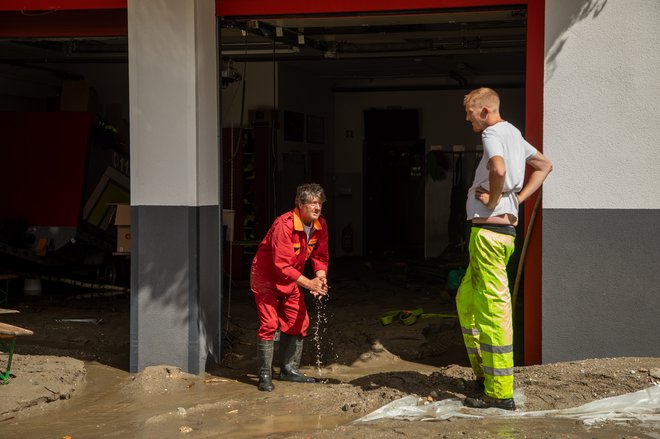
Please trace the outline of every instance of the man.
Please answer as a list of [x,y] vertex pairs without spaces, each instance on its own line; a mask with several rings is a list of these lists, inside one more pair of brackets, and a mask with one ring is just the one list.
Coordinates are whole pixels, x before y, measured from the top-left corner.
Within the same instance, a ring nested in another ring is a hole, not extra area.
[[[254,295],[260,323],[258,334],[258,350],[260,362],[258,388],[262,391],[272,391],[274,387],[271,373],[275,336],[279,329],[279,356],[281,367],[280,380],[308,383],[315,382],[315,378],[307,377],[299,371],[303,342],[309,323],[304,297],[300,287],[308,290],[315,298],[320,298],[328,292],[327,276],[328,262],[328,232],[325,220],[321,213],[326,198],[322,187],[314,182],[297,187],[294,209],[278,217],[259,246],[251,268],[251,288]],[[311,280],[303,275],[305,263],[310,258],[315,277]]]
[[[519,204],[528,199],[542,184],[552,169],[552,163],[524,139],[519,130],[502,118],[499,111],[500,101],[498,94],[490,88],[479,88],[466,95],[463,100],[467,119],[475,132],[481,132],[484,154],[476,170],[474,181],[468,192],[466,207],[468,221],[472,222],[469,245],[470,262],[456,297],[456,303],[462,331],[470,362],[478,381],[483,382],[484,394],[481,398],[466,398],[464,404],[471,407],[482,408],[494,407],[509,410],[515,410],[513,395],[513,334],[511,300],[508,285],[506,266],[511,255],[514,251],[515,227],[518,222]],[[526,165],[530,165],[533,170],[526,185],[524,181]]]

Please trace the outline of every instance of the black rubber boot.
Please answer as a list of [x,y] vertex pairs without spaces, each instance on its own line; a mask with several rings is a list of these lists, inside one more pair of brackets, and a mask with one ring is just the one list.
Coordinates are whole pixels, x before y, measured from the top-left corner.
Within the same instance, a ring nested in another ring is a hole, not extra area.
[[313,383],[317,381],[314,378],[308,377],[299,371],[299,367],[302,355],[303,341],[302,337],[288,335],[283,333],[280,334],[279,349],[279,357],[282,365],[279,380],[307,383]]
[[478,388],[481,393],[483,393],[485,390],[485,379],[482,375],[481,377],[477,377],[475,381]]
[[258,356],[261,361],[261,364],[259,370],[259,375],[258,390],[271,392],[274,388],[272,381],[272,365],[274,346],[274,342],[271,340],[258,340]]
[[477,377],[476,379],[472,380],[464,380],[464,384],[466,389],[471,392],[482,394],[484,393],[485,389],[484,381],[484,377]]
[[464,405],[468,407],[483,409],[488,408],[497,408],[505,410],[516,411],[516,406],[513,398],[503,399],[499,399],[495,398],[485,395],[480,398],[469,398],[469,397],[464,400]]

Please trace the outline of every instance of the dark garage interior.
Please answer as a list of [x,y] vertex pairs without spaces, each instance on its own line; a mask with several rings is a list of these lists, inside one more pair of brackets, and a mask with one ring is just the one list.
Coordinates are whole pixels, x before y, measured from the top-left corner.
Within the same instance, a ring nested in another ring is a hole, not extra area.
[[[464,199],[480,154],[479,140],[464,121],[461,98],[469,89],[488,84],[507,97],[506,115],[517,125],[524,126],[526,11],[524,7],[495,8],[340,16],[219,18],[219,69],[223,170],[222,208],[231,214],[230,236],[225,233],[224,268],[225,286],[240,288],[246,286],[251,257],[275,216],[290,208],[295,187],[306,180],[322,183],[329,198],[324,209],[331,232],[331,256],[343,266],[396,267],[395,279],[405,285],[447,287],[452,272],[465,266],[467,253]],[[10,24],[0,37],[0,125],[3,133],[2,206],[0,210],[0,266],[9,304],[25,295],[80,294],[90,290],[99,295],[127,294],[130,283],[130,222],[120,211],[130,202],[130,131],[128,37],[121,33],[123,16],[113,13],[112,23],[120,23],[111,31],[99,23],[108,22],[108,15],[91,15],[83,35],[60,35],[52,14],[35,17],[2,11],[1,21]],[[11,35],[23,20],[32,33]]]

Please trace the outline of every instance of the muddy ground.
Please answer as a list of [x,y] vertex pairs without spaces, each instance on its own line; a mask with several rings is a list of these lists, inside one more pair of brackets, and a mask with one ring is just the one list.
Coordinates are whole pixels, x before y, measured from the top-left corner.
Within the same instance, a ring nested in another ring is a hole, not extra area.
[[[355,260],[338,262],[330,273],[331,297],[322,304],[309,300],[311,327],[305,346],[302,371],[320,379],[322,383],[307,385],[275,381],[275,391],[268,393],[256,391],[256,317],[252,297],[244,283],[233,284],[228,333],[223,363],[200,376],[189,375],[170,365],[153,366],[137,374],[127,374],[129,345],[129,298],[125,295],[105,297],[78,297],[83,291],[45,293],[39,297],[12,296],[10,306],[21,313],[0,315],[0,321],[32,329],[36,335],[19,338],[10,384],[0,387],[0,434],[3,438],[21,434],[25,437],[196,437],[359,438],[442,437],[446,438],[533,437],[557,438],[562,437],[660,437],[660,433],[635,422],[620,424],[607,422],[588,427],[575,420],[514,420],[487,416],[483,419],[428,422],[382,421],[354,425],[353,421],[394,400],[412,394],[428,401],[479,395],[468,364],[456,318],[428,317],[407,326],[398,321],[383,327],[378,318],[385,311],[422,308],[426,313],[454,314],[453,295],[436,272],[423,277],[408,264],[394,261],[375,263]],[[591,401],[637,391],[660,382],[660,358],[606,358],[515,368],[516,389],[526,397],[519,410],[530,411],[575,407]]]

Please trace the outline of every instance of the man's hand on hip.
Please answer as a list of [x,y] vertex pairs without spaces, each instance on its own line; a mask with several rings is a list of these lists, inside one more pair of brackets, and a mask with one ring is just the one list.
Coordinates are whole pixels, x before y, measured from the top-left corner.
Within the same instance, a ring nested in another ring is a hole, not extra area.
[[503,196],[501,194],[495,199],[491,201],[490,192],[481,186],[480,186],[475,189],[475,198],[479,200],[483,204],[490,210],[494,210],[497,205]]

